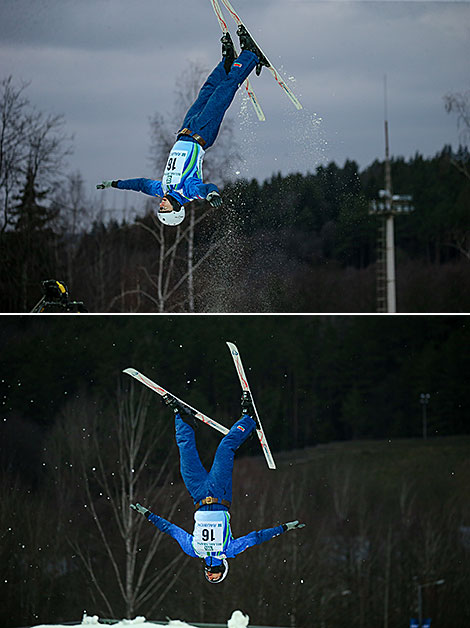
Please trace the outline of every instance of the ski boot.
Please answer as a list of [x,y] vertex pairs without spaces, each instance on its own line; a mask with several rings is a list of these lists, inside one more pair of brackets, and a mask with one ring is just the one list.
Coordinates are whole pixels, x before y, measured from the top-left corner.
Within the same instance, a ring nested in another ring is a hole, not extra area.
[[222,45],[222,55],[224,59],[224,67],[227,74],[229,74],[231,68],[236,56],[234,45],[229,32],[225,32],[221,39]]
[[[254,408],[252,401],[251,393],[248,391],[243,391],[241,399],[241,408],[242,416],[248,414],[256,423],[256,429],[260,429],[260,425],[256,414]],[[255,432],[253,430],[252,437]]]
[[164,403],[172,408],[175,414],[179,414],[179,415],[183,421],[192,427],[195,428],[197,424],[195,416],[193,410],[169,394],[165,394],[162,398]]
[[258,63],[256,67],[256,75],[259,76],[261,72],[263,66],[269,67],[269,62],[256,44],[249,33],[242,23],[237,29],[237,33],[239,37],[242,50],[249,50],[258,56]]
[[254,409],[250,392],[248,391],[243,391],[241,399],[241,410],[243,415],[247,414],[256,420],[255,415]]

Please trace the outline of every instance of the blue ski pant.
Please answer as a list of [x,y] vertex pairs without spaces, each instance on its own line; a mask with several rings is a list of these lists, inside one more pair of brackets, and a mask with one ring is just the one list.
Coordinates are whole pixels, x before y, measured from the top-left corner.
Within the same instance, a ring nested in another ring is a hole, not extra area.
[[184,128],[190,129],[192,133],[198,133],[205,141],[204,149],[209,148],[216,140],[223,118],[240,86],[253,70],[258,62],[258,57],[252,52],[245,49],[233,63],[229,73],[227,74],[224,67],[224,59],[220,62],[212,72],[202,87],[196,100],[187,113],[180,131]]
[[209,496],[232,502],[232,475],[235,453],[238,448],[244,443],[256,427],[256,423],[249,415],[245,415],[233,425],[229,432],[223,438],[219,443],[210,472],[206,470],[201,462],[197,449],[194,429],[187,423],[182,420],[179,414],[175,415],[176,439],[180,454],[180,462],[181,474],[186,487],[195,503],[199,502]]

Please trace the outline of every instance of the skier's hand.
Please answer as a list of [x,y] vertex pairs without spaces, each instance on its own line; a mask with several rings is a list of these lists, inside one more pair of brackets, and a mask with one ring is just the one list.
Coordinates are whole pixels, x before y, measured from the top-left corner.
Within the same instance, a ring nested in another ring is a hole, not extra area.
[[102,181],[102,183],[96,185],[96,189],[103,189],[107,188],[112,187],[113,183],[113,181]]
[[131,508],[136,511],[145,516],[148,512],[151,512],[149,510],[138,503],[136,504],[131,504],[130,507]]
[[299,529],[305,527],[305,523],[300,523],[298,522],[300,521],[297,520],[283,524],[282,525],[285,531],[287,531],[295,529]]
[[218,192],[214,191],[211,191],[206,198],[206,199],[210,204],[212,207],[217,209],[221,207],[222,203],[222,198]]

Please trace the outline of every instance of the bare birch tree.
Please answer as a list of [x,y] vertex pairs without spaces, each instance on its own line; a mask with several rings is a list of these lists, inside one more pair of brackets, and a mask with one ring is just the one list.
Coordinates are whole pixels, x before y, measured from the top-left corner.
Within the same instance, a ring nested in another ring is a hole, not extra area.
[[[459,132],[459,140],[461,145],[457,153],[451,156],[451,164],[468,180],[470,180],[470,156],[469,152],[470,136],[470,90],[463,92],[449,92],[444,97],[445,108],[446,112],[457,116],[457,125]],[[468,260],[470,261],[470,231],[466,214],[463,216],[463,225],[456,225],[448,231],[448,246],[456,250]]]
[[26,154],[23,138],[27,132],[28,120],[25,112],[30,103],[23,94],[28,84],[23,84],[19,87],[14,87],[12,75],[1,82],[0,107],[0,188],[2,210],[1,233],[5,231],[9,223],[11,203],[13,195],[17,192],[17,182],[21,175],[22,167]]
[[[152,236],[157,252],[153,267],[143,266],[139,269],[147,282],[149,290],[142,288],[141,281],[137,279],[136,285],[123,292],[112,300],[110,307],[121,301],[128,295],[139,294],[152,303],[159,313],[170,311],[195,311],[195,275],[226,240],[227,236],[223,235],[206,244],[205,248],[198,254],[195,245],[195,237],[198,225],[213,211],[206,202],[194,201],[187,206],[188,217],[183,225],[171,230],[165,227],[155,216],[156,206],[151,201],[147,205],[147,211],[151,218],[151,224],[141,221],[137,223]],[[175,88],[175,101],[171,115],[167,116],[157,113],[150,119],[151,139],[149,159],[152,170],[157,178],[164,169],[168,155],[175,140],[185,114],[196,98],[208,72],[196,63],[190,63],[177,81]],[[227,181],[231,165],[238,156],[233,138],[233,125],[230,118],[223,123],[216,143],[210,150],[209,155],[204,165],[208,180],[220,185]]]
[[[444,96],[445,108],[448,113],[452,113],[457,115],[457,122],[460,133],[460,141],[463,146],[467,146],[470,140],[470,90],[463,93],[449,93]],[[468,179],[470,179],[470,169],[468,161],[468,150],[464,155],[452,160],[453,165]]]
[[57,232],[57,217],[59,208],[52,206],[52,192],[62,178],[65,160],[71,151],[71,138],[64,133],[64,116],[42,113],[33,108],[24,94],[28,84],[16,86],[11,76],[0,82],[0,203],[1,207],[0,236],[2,243],[0,250],[0,263],[4,268],[11,267],[7,280],[14,289],[16,296],[15,311],[28,311],[28,296],[30,288],[36,285],[45,273],[49,274],[56,266],[54,256],[57,252],[58,241]]
[[10,225],[17,221],[17,217],[12,214],[18,196],[28,182],[36,188],[40,187],[49,191],[63,171],[64,160],[71,152],[71,138],[64,133],[64,120],[63,115],[45,114],[34,109],[24,94],[29,84],[24,83],[19,86],[14,85],[13,77],[10,76],[0,82],[0,193],[2,209],[2,233]]
[[[164,488],[175,453],[158,442],[165,431],[155,417],[148,417],[148,396],[145,390],[137,396],[132,385],[129,393],[119,391],[113,428],[113,417],[106,418],[90,403],[76,405],[68,409],[65,419],[56,429],[54,437],[47,447],[56,449],[62,459],[55,464],[59,492],[66,491],[65,498],[76,490],[75,500],[85,502],[83,507],[94,525],[94,533],[88,524],[80,533],[68,526],[67,538],[75,553],[79,558],[102,610],[113,617],[124,613],[129,619],[137,612],[153,613],[174,583],[187,560],[178,551],[172,559],[156,561],[164,536],[151,528],[144,518],[136,515],[130,508],[130,504],[152,498],[154,504],[163,499]],[[158,507],[170,519],[179,505],[182,494],[178,492],[173,497],[169,508]],[[168,452],[160,460],[154,458],[156,446]]]

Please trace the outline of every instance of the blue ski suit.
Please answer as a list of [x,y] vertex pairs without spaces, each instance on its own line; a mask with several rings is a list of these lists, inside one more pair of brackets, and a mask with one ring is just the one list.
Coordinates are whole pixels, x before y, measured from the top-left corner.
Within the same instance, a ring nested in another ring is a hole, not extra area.
[[[221,441],[217,449],[210,472],[206,471],[200,460],[196,446],[194,429],[176,414],[175,421],[177,443],[180,451],[180,463],[181,473],[186,486],[196,506],[199,506],[202,500],[211,497],[231,502],[232,498],[232,473],[235,453],[238,448],[249,436],[256,427],[255,421],[247,414],[234,424],[229,432]],[[194,533],[190,534],[181,528],[159,516],[152,513],[148,514],[148,518],[157,528],[173,537],[188,556],[203,558],[208,566],[221,564],[223,558],[233,558],[248,548],[269,540],[285,531],[282,525],[258,531],[254,531],[242,537],[234,539],[230,527],[230,516],[227,506],[220,503],[201,505],[196,512]],[[218,545],[211,545],[210,540],[211,528],[215,530],[219,540]],[[209,543],[205,544],[202,539],[196,539],[196,531],[201,527],[203,538],[205,533]]]
[[[170,153],[163,176],[161,181],[143,178],[119,180],[116,186],[120,189],[138,191],[148,195],[162,197],[169,194],[182,205],[194,199],[205,199],[210,192],[219,191],[216,185],[203,183],[202,165],[205,152],[215,142],[223,119],[239,87],[257,65],[258,58],[252,51],[244,50],[234,62],[228,74],[225,70],[223,59],[214,69],[202,87],[196,100],[187,113],[182,126],[177,135],[177,140]],[[195,137],[202,138],[205,148],[197,141]],[[180,134],[184,130],[191,134]]]

